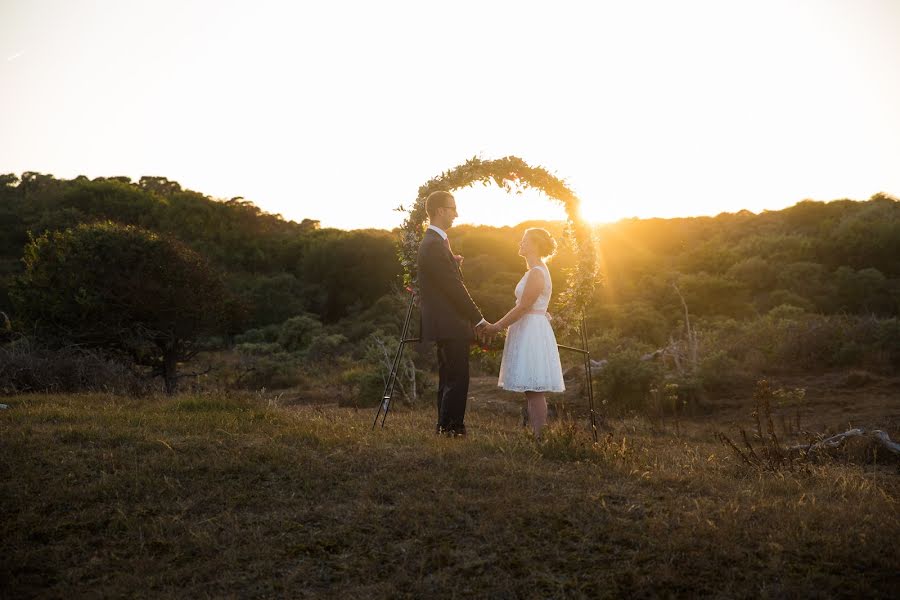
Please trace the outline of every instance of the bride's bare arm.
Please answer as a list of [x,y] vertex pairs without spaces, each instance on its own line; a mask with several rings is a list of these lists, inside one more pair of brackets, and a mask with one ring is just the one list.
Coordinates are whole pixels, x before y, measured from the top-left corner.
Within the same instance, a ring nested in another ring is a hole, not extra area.
[[529,272],[525,285],[522,296],[517,304],[503,317],[493,325],[500,331],[508,327],[517,321],[526,313],[530,310],[542,292],[545,282],[543,275],[540,273],[538,268],[533,268]]

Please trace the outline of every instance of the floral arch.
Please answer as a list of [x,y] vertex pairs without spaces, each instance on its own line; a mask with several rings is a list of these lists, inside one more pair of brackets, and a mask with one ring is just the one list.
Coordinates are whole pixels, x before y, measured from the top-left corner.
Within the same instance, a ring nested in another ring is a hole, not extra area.
[[417,278],[416,267],[418,247],[424,233],[426,219],[425,200],[432,192],[442,190],[451,192],[480,182],[485,185],[495,184],[510,193],[530,188],[540,190],[548,197],[564,206],[567,217],[564,242],[571,246],[578,257],[575,267],[566,274],[567,288],[560,296],[553,311],[555,328],[560,333],[579,325],[582,314],[593,293],[597,276],[597,254],[590,226],[580,216],[580,200],[562,181],[543,168],[530,166],[518,157],[509,156],[494,160],[482,160],[476,157],[431,179],[419,188],[415,203],[409,210],[401,206],[398,210],[409,213],[401,227],[399,246],[399,257],[404,270],[404,284],[413,292],[417,291]]

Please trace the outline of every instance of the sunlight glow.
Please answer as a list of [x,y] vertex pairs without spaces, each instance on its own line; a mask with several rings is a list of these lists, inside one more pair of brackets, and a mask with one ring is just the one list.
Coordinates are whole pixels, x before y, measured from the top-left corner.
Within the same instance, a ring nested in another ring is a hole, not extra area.
[[[867,198],[878,191],[900,194],[900,3],[889,0],[617,2],[458,2],[451,11],[441,4],[396,1],[323,3],[39,0],[0,3],[0,80],[7,93],[0,95],[0,172],[40,171],[61,177],[162,175],[217,198],[242,196],[289,219],[318,218],[324,226],[393,228],[403,220],[392,208],[412,201],[423,182],[475,155],[488,159],[514,154],[563,178],[581,198],[586,217],[603,222],[628,217],[692,215],[781,208],[804,199]],[[499,224],[563,214],[544,198],[506,198],[504,192],[491,188],[461,192],[461,221]]]
[[562,205],[550,199],[542,193],[534,190],[524,190],[519,193],[508,193],[494,185],[485,187],[477,183],[474,187],[460,189],[454,192],[459,212],[458,224],[472,224],[498,226],[512,225],[531,220],[566,220],[566,214]]

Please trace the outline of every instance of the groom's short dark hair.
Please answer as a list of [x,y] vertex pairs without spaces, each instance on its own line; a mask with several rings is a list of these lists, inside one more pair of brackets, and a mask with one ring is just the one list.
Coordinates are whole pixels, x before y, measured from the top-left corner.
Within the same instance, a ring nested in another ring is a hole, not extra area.
[[430,218],[433,218],[437,208],[445,207],[452,202],[455,204],[455,200],[452,194],[446,191],[434,191],[426,198],[425,207],[426,212]]

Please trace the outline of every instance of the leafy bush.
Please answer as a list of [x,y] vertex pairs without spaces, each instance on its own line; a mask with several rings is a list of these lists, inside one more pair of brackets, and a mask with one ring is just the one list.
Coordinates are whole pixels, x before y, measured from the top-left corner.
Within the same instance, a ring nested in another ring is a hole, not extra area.
[[264,356],[283,353],[284,349],[277,343],[244,343],[236,345],[236,349],[239,354],[243,356]]
[[502,348],[487,348],[477,345],[473,345],[470,349],[470,365],[483,375],[498,376],[502,359]]
[[[352,389],[349,395],[349,403],[356,407],[376,407],[381,400],[385,384],[385,379],[378,366],[374,364],[357,364],[342,372],[340,381]],[[398,394],[394,394],[395,402]]]
[[70,348],[56,350],[40,347],[23,338],[0,348],[0,395],[39,392],[63,393],[97,391],[134,396],[139,396],[151,392],[155,387],[151,380],[134,371],[127,365],[104,355],[98,351]]
[[651,388],[661,380],[662,370],[660,364],[653,361],[642,361],[639,354],[631,351],[627,351],[610,357],[606,366],[599,373],[594,376],[595,388],[603,402],[616,409],[627,410],[639,410],[643,408]]
[[736,386],[742,387],[751,381],[742,368],[740,363],[722,349],[714,349],[700,358],[696,374],[704,389],[710,391],[723,391],[732,389]]
[[235,336],[235,342],[238,344],[249,343],[276,342],[281,331],[281,325],[269,325],[261,328],[251,329],[241,334]]
[[[828,368],[858,367],[862,368],[888,370],[896,368],[900,363],[900,321],[896,318],[885,319],[848,315],[821,315],[809,314],[796,307],[785,305],[772,309],[768,315],[746,322],[732,321],[728,325],[721,323],[704,331],[708,352],[722,354],[713,360],[711,353],[700,359],[711,363],[704,369],[704,382],[715,380],[717,370],[743,378],[743,373],[774,372],[819,371]],[[739,365],[736,369],[730,366]]]
[[283,352],[277,352],[268,354],[246,354],[241,356],[238,376],[231,382],[231,387],[239,389],[282,389],[306,385],[308,381],[300,363],[294,355]]
[[318,319],[311,315],[299,315],[286,320],[281,326],[277,340],[280,345],[287,350],[293,352],[305,350],[310,344],[313,339],[322,329],[322,324]]
[[312,338],[306,350],[306,356],[308,360],[315,361],[321,361],[335,358],[342,353],[347,342],[347,338],[340,334],[319,334]]

